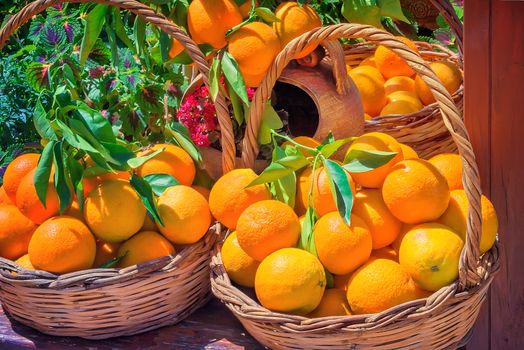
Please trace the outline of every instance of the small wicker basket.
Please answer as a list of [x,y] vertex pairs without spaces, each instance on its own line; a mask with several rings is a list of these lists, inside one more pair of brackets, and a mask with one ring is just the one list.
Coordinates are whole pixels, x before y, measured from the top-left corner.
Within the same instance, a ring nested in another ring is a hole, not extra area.
[[[91,269],[58,276],[47,272],[28,270],[7,259],[0,259],[0,300],[4,308],[15,320],[48,334],[60,336],[74,336],[91,339],[101,339],[139,333],[179,322],[206,303],[210,295],[209,271],[210,253],[220,231],[219,225],[214,225],[200,241],[183,249],[175,256],[166,257],[122,269]],[[134,0],[95,0],[96,3],[111,5],[128,10],[164,31],[182,43],[202,74],[204,82],[208,82],[209,65],[198,46],[177,26],[162,15]],[[38,0],[29,4],[11,18],[0,31],[0,49],[4,46],[10,35],[36,15],[51,6],[64,2],[88,3],[90,0]],[[232,127],[225,100],[220,95],[215,103],[222,132],[222,167],[226,171],[234,167],[234,144]]]
[[429,86],[438,102],[443,122],[455,143],[462,158],[464,187],[470,204],[466,241],[460,259],[458,280],[427,298],[406,303],[377,314],[309,319],[304,317],[273,312],[263,307],[232,284],[222,264],[219,245],[215,246],[212,262],[212,291],[234,314],[244,326],[258,341],[272,349],[392,349],[446,349],[456,347],[464,342],[476,319],[498,266],[498,243],[488,252],[479,257],[479,242],[481,230],[480,181],[474,154],[465,126],[452,98],[422,58],[390,34],[370,26],[350,24],[340,24],[313,30],[290,42],[278,56],[256,93],[250,108],[242,157],[246,166],[251,166],[258,152],[256,139],[265,101],[270,97],[271,90],[281,72],[291,59],[306,46],[326,40],[337,40],[341,38],[362,38],[389,48],[406,60]]

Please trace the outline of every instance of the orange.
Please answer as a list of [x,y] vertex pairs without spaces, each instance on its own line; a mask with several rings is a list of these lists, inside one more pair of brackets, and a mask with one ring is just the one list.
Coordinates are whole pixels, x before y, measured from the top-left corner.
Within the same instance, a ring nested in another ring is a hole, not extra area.
[[443,287],[448,285],[454,281],[458,276],[459,261],[463,243],[461,238],[447,226],[434,223],[427,223],[416,226],[406,233],[401,244],[399,254],[399,261],[402,266],[411,276],[418,286],[428,291],[436,291]]
[[235,169],[225,174],[217,180],[210,193],[209,201],[209,205],[211,212],[215,218],[230,229],[236,229],[238,218],[243,211],[252,204],[259,201],[271,199],[271,194],[264,184],[245,188],[258,177],[252,169]]
[[428,160],[429,162],[435,166],[446,179],[450,190],[463,189],[462,174],[462,162],[460,156],[457,154],[446,153],[437,155]]
[[238,221],[237,230],[237,235],[238,241],[241,247],[246,253],[257,261],[261,261],[267,256],[275,251],[283,248],[292,247],[296,245],[300,235],[301,227],[298,217],[292,209],[284,203],[274,200],[265,200],[253,204],[246,209],[241,215]]
[[[304,136],[299,136],[292,139],[299,144],[307,147],[314,148],[318,147],[321,143],[318,141],[310,137]],[[295,147],[306,157],[309,157],[313,156],[310,152],[306,150],[299,147]],[[295,146],[291,143],[292,142],[286,141],[282,144],[282,148],[288,145],[293,146]]]
[[[299,5],[297,2],[282,2],[276,9],[275,12],[276,17],[280,19],[280,22],[274,22],[273,27],[281,42],[282,47],[285,47],[290,41],[303,34],[311,30],[322,26],[321,20],[318,14],[310,7],[305,4]],[[307,45],[300,53],[295,56],[295,59],[303,58],[315,50],[316,46],[312,45]]]
[[326,289],[318,307],[312,312],[307,317],[314,318],[333,316],[340,316],[351,315],[351,311],[349,305],[347,301],[346,294],[344,290],[336,289]]
[[416,151],[411,147],[405,144],[403,144],[401,143],[400,145],[404,160],[411,159],[418,159],[419,157]]
[[209,201],[210,191],[210,189],[200,186],[194,185],[192,186],[190,186],[203,196],[206,200],[207,201]]
[[193,188],[186,186],[181,185],[168,188],[158,199],[158,210],[165,226],[157,224],[159,231],[174,244],[191,244],[196,242],[202,238],[209,229],[212,219],[208,204],[205,198]]
[[79,220],[72,217],[64,216],[58,216],[48,220],[38,227],[34,233],[30,241],[28,251],[31,262],[36,269],[50,272],[60,274],[82,270],[91,268],[94,262],[96,251],[96,245],[94,237],[86,225]]
[[404,237],[412,228],[416,226],[417,225],[403,224],[401,228],[400,232],[396,239],[391,245],[391,246],[395,251],[397,254],[397,256],[400,249],[400,246]]
[[93,190],[105,181],[122,179],[126,180],[130,180],[130,174],[127,172],[108,172],[97,176],[85,177],[82,180],[84,196],[87,197],[92,190]]
[[393,261],[398,262],[398,253],[391,246],[387,246],[376,250],[373,250],[370,258],[375,258],[388,259]]
[[[318,215],[322,216],[337,209],[336,203],[331,190],[329,179],[327,173],[322,166],[315,171],[315,181],[312,194],[312,205]],[[308,207],[312,178],[312,167],[308,167],[300,174],[297,189],[296,202],[295,209],[298,215],[304,215]],[[347,178],[354,197],[357,190],[355,190],[356,186],[350,174],[346,172]]]
[[362,173],[351,173],[351,175],[357,184],[369,188],[380,188],[391,169],[395,164],[402,160],[402,151],[399,143],[392,137],[386,134],[378,132],[372,132],[363,135],[353,142],[348,149],[347,153],[351,152],[351,150],[365,150],[374,151],[397,152],[398,154],[386,164],[372,170]]
[[226,32],[242,22],[242,16],[234,0],[193,0],[188,8],[187,21],[189,32],[194,41],[198,44],[208,44],[212,46],[216,49],[220,49],[226,45]]
[[[379,45],[376,50],[374,55],[375,61],[376,66],[385,78],[389,79],[396,76],[411,76],[415,74],[414,70],[406,63],[407,62],[391,50],[382,45]],[[399,36],[395,37],[400,40],[406,44],[409,48],[418,53],[416,45],[410,40],[404,37]]]
[[[245,2],[240,5],[239,6],[239,10],[241,14],[244,19],[248,17],[251,10],[252,1],[250,0],[246,0]],[[258,1],[255,1],[255,7],[259,6],[258,5]]]
[[326,285],[326,278],[323,266],[315,256],[306,251],[295,248],[285,248],[274,252],[263,260],[258,268],[255,279],[255,291],[258,299],[263,306],[273,311],[302,315],[306,315],[312,311],[320,304]]
[[365,59],[358,65],[362,66],[369,66],[377,68],[376,67],[375,59],[374,55],[370,56],[369,56]]
[[347,290],[347,285],[352,273],[347,273],[349,274],[341,275],[337,275],[333,274],[333,288],[336,288],[345,291]]
[[[444,213],[438,220],[438,222],[450,227],[455,232],[465,241],[466,237],[467,221],[467,217],[469,206],[469,201],[468,201],[464,190],[459,189],[451,191],[449,206]],[[481,254],[485,253],[494,245],[498,229],[498,219],[493,205],[486,196],[482,195],[481,200],[482,226],[480,245],[480,250]]]
[[98,268],[107,263],[111,260],[117,258],[118,250],[121,244],[119,243],[112,243],[101,241],[100,240],[96,242],[96,252],[95,259],[93,265],[94,268]]
[[364,114],[364,119],[367,120],[371,120],[372,118],[369,114],[365,113]]
[[15,203],[11,201],[11,200],[8,196],[3,186],[0,186],[0,204],[8,204],[15,205]]
[[415,93],[415,82],[412,78],[405,76],[397,76],[389,79],[385,82],[384,86],[387,96],[394,92],[399,91],[403,91]]
[[404,101],[409,103],[412,104],[413,108],[417,110],[417,111],[422,109],[423,105],[418,97],[414,92],[408,91],[394,91],[396,92],[391,92],[387,97],[389,103],[394,102],[400,101]]
[[400,304],[420,298],[420,293],[418,289],[408,273],[398,263],[388,259],[379,259],[370,260],[363,266],[353,273],[348,283],[346,296],[352,311],[355,314],[367,314],[378,313]]
[[122,257],[118,264],[120,268],[128,267],[159,258],[161,257],[173,255],[175,254],[175,249],[169,241],[159,233],[151,231],[142,231],[133,236],[122,244],[118,250],[117,256]]
[[379,115],[381,116],[390,115],[402,115],[411,114],[416,112],[420,109],[417,109],[412,103],[405,101],[396,101],[394,102],[390,102],[381,110]]
[[3,178],[3,188],[7,195],[13,203],[16,203],[16,193],[23,179],[29,172],[37,167],[40,155],[35,153],[28,153],[19,156],[12,161],[8,166],[5,171]]
[[177,39],[173,38],[171,40],[171,45],[168,53],[168,57],[171,59],[175,58],[185,50],[184,46],[177,40]]
[[353,79],[356,74],[366,75],[379,81],[383,84],[385,83],[385,79],[377,68],[367,65],[361,65],[363,66],[358,66],[353,69],[349,72],[349,76]]
[[196,173],[196,169],[193,161],[189,154],[181,148],[177,146],[169,144],[156,144],[148,151],[141,155],[146,155],[161,149],[165,150],[147,161],[139,168],[137,170],[138,175],[142,177],[152,174],[167,174],[172,176],[178,180],[183,185],[190,186],[193,182]]
[[[458,90],[462,83],[463,79],[462,73],[456,65],[447,61],[438,61],[430,64],[430,67],[437,76],[443,85],[450,94],[454,93]],[[425,82],[417,75],[415,82],[416,91],[422,102],[426,105],[430,104],[436,101],[431,91]]]
[[360,94],[362,101],[365,114],[366,113],[373,117],[378,115],[387,102],[387,100],[384,87],[382,82],[368,75],[362,74],[355,74],[351,77],[354,82]]
[[384,201],[391,212],[398,219],[404,223],[411,224],[417,224],[436,220],[443,214],[449,204],[450,193],[447,181],[433,165],[427,161],[419,159],[409,159],[398,163],[392,169],[390,173],[386,178],[383,184],[382,193]]
[[121,242],[127,239],[137,232],[142,226],[144,222],[146,214],[146,209],[142,201],[131,185],[126,180],[111,180],[103,183],[90,193],[87,198],[84,205],[84,215],[85,221],[96,237],[104,241],[114,243]]
[[236,232],[232,232],[226,239],[221,249],[221,255],[223,264],[230,278],[236,283],[243,286],[253,288],[255,284],[255,278],[258,267],[260,263],[248,255],[241,247],[238,241]]
[[71,216],[80,220],[80,221],[84,221],[83,213],[77,200],[75,198],[72,203],[70,207],[66,211],[64,214],[68,216]]
[[157,230],[157,226],[155,222],[150,217],[148,212],[147,215],[145,217],[144,222],[140,230],[138,231],[153,231]]
[[373,249],[379,249],[390,245],[397,237],[401,228],[401,222],[394,216],[393,216],[384,202],[381,191],[378,189],[364,189],[356,194],[352,212],[362,219],[363,219],[370,231],[372,237]]
[[260,81],[251,81],[245,83],[250,87],[257,87],[265,74],[273,62],[280,50],[280,42],[278,37],[274,30],[267,24],[260,22],[253,22],[242,27],[228,37],[228,51],[234,57],[238,64],[241,72],[243,76],[256,77],[260,77]]
[[26,254],[24,255],[15,261],[16,264],[20,265],[25,268],[29,270],[34,270],[34,266],[31,263],[30,258],[28,254]]
[[17,191],[16,200],[17,206],[20,211],[23,214],[36,224],[40,224],[49,218],[59,214],[59,199],[51,176],[46,193],[46,203],[45,207],[41,202],[37,195],[34,183],[34,176],[36,169],[33,169],[25,175],[20,184]]
[[7,259],[14,260],[27,253],[29,242],[37,226],[20,212],[14,205],[0,205],[0,256]]
[[351,214],[351,226],[347,226],[338,212],[331,212],[320,218],[314,228],[314,239],[319,259],[327,270],[333,274],[342,275],[352,272],[370,258],[372,247],[372,237],[368,227],[362,219],[355,214]]
[[247,73],[243,74],[244,81],[247,87],[258,87],[263,80],[266,75],[266,71],[262,73],[258,74],[251,74]]

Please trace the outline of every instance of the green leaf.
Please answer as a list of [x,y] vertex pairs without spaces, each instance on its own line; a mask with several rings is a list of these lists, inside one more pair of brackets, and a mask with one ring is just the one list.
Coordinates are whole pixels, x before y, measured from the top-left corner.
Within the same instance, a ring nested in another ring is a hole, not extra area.
[[83,167],[78,160],[75,160],[70,154],[67,158],[67,168],[69,171],[69,175],[75,192],[77,197],[77,200],[80,206],[80,210],[83,210],[84,199],[83,182],[82,182],[84,171]]
[[247,93],[247,89],[242,75],[239,68],[238,64],[234,58],[230,53],[226,51],[223,56],[221,64],[222,70],[226,79],[230,84],[234,91],[246,105],[249,105],[249,101]]
[[295,171],[296,171],[308,165],[309,165],[309,161],[300,153],[299,155],[287,156],[284,157],[275,162],[282,165]]
[[386,164],[398,154],[395,152],[372,151],[368,150],[351,150],[346,156],[344,160],[344,164],[343,168],[350,172],[355,173],[360,173],[369,171],[384,165]]
[[39,160],[34,176],[34,183],[37,195],[45,209],[46,206],[46,198],[50,175],[51,173],[54,156],[53,150],[58,141],[51,140],[44,148]]
[[381,15],[393,18],[393,19],[402,21],[406,23],[410,23],[408,19],[405,16],[403,12],[401,7],[400,0],[378,0],[378,4],[381,10]]
[[330,182],[330,186],[333,197],[336,199],[336,205],[340,215],[348,226],[351,224],[351,212],[353,205],[353,194],[348,180],[347,173],[339,164],[331,160],[327,159],[324,162],[324,167],[327,175]]
[[134,52],[135,52],[135,47],[133,43],[130,39],[126,31],[125,26],[123,22],[121,13],[119,8],[115,7],[113,7],[113,19],[114,29],[117,36],[128,48]]
[[277,130],[283,128],[283,124],[278,114],[274,109],[269,100],[266,104],[262,117],[262,121],[261,126],[259,131],[258,140],[260,144],[267,144],[271,143],[271,130]]
[[143,165],[144,163],[153,158],[165,150],[165,147],[144,156],[132,158],[127,161],[127,163],[132,169],[136,169]]
[[51,66],[48,64],[43,64],[39,62],[33,62],[28,65],[26,69],[26,80],[35,90],[40,91],[49,86],[50,79],[49,75],[49,71]]
[[130,180],[131,184],[137,193],[141,198],[147,210],[153,219],[158,223],[163,226],[165,226],[159,214],[154,195],[152,188],[146,180],[140,177],[135,174],[133,174]]
[[310,207],[308,207],[303,221],[299,243],[299,248],[307,251],[311,253],[316,256],[318,256],[317,253],[314,238],[314,228],[316,219],[316,215],[314,209]]
[[274,182],[290,174],[294,173],[294,170],[277,163],[273,162],[254,180],[246,186],[246,188],[262,184]]
[[257,7],[259,8],[255,8],[255,14],[264,21],[270,23],[276,22],[280,22],[280,20],[269,8],[263,7]]
[[381,9],[374,0],[344,0],[342,7],[342,14],[349,22],[354,23],[367,24],[372,25],[380,29],[383,29],[381,22]]
[[292,173],[281,178],[271,183],[270,186],[274,195],[276,199],[287,204],[292,208],[295,206],[296,191],[297,185],[296,179],[296,175],[293,171]]
[[215,58],[212,63],[209,74],[210,87],[209,90],[213,101],[215,101],[219,91],[220,85],[220,73],[221,69],[220,60],[216,58]]
[[52,129],[51,123],[47,117],[48,115],[43,106],[40,100],[38,100],[34,111],[33,120],[36,130],[41,137],[41,138],[49,140],[56,140],[57,138],[53,128]]
[[136,52],[140,55],[144,52],[144,47],[146,43],[146,23],[141,17],[137,16],[134,23],[134,32]]
[[100,152],[96,149],[87,141],[82,137],[72,132],[72,130],[64,123],[57,119],[52,122],[52,125],[56,125],[56,126],[62,133],[63,138],[72,146],[79,149],[83,150],[87,152],[99,153]]
[[324,267],[324,271],[326,276],[326,289],[335,287],[334,286],[334,278],[332,274],[325,268]]
[[207,171],[203,169],[197,169],[195,177],[193,184],[199,186],[209,189],[211,189],[214,183],[213,179],[212,179]]
[[82,110],[78,110],[78,113],[74,113],[74,118],[83,122],[86,126],[99,141],[104,142],[116,143],[116,138],[113,132],[110,122],[99,113],[93,110],[89,111]]
[[54,158],[54,185],[59,197],[60,213],[62,215],[71,203],[72,199],[72,193],[66,178],[66,173],[63,156],[63,146],[62,142],[57,142],[54,146],[53,150]]
[[324,155],[324,157],[328,158],[330,157],[339,150],[342,146],[355,140],[357,138],[355,137],[351,137],[349,138],[341,139],[325,145],[320,148],[320,152]]
[[171,123],[170,127],[166,129],[180,147],[184,149],[198,165],[202,165],[202,156],[196,145],[193,142],[187,129],[183,124],[177,123]]
[[151,174],[144,177],[144,179],[148,182],[152,189],[154,193],[158,196],[162,195],[167,188],[175,186],[180,185],[180,183],[177,179],[170,175],[166,174]]
[[127,162],[133,158],[136,155],[126,147],[120,144],[114,143],[101,142],[102,146],[108,151],[110,156],[111,162],[118,166],[118,170],[124,171],[127,170]]
[[113,258],[101,264],[99,268],[111,268],[116,266],[128,253],[128,251],[126,251],[123,255]]
[[80,52],[80,64],[84,65],[101,32],[105,24],[106,15],[108,10],[108,5],[97,4],[88,14],[85,19],[85,29],[84,34],[81,45]]
[[161,31],[159,41],[162,60],[164,62],[166,62],[169,58],[169,52],[171,45],[171,39],[169,35],[163,31]]
[[326,137],[321,143],[321,145],[316,148],[320,150],[324,145],[331,144],[335,142],[336,140],[333,135],[331,131],[330,131]]

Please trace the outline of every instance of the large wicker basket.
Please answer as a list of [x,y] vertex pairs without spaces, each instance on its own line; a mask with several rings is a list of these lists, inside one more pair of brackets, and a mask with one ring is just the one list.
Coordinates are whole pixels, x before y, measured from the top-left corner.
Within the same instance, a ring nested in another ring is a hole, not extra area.
[[[61,336],[74,336],[92,339],[100,339],[138,333],[179,322],[206,303],[210,295],[209,276],[210,253],[220,230],[214,225],[199,242],[185,248],[175,256],[166,257],[122,269],[92,269],[58,276],[47,272],[28,270],[6,259],[0,259],[0,300],[3,306],[13,318],[44,333]],[[129,11],[158,27],[182,43],[202,74],[206,84],[209,68],[206,59],[196,44],[177,26],[162,15],[135,0],[96,0],[97,3],[116,6]],[[0,31],[0,49],[11,34],[37,14],[54,5],[68,1],[60,0],[37,0],[24,7],[18,14],[14,15]],[[226,171],[234,167],[234,147],[232,127],[225,100],[219,95],[216,106],[223,137],[222,165]],[[88,0],[71,0],[70,2],[93,2]]]
[[402,304],[378,314],[310,319],[303,317],[273,312],[263,307],[232,284],[221,262],[220,245],[215,248],[212,263],[212,292],[234,313],[250,334],[263,344],[273,349],[422,349],[447,349],[456,347],[465,342],[478,314],[494,275],[498,268],[498,243],[488,252],[479,257],[479,241],[481,230],[480,198],[481,194],[479,176],[473,150],[460,114],[451,97],[422,58],[390,34],[370,26],[350,24],[342,24],[317,29],[305,34],[291,42],[277,57],[253,99],[244,141],[243,159],[246,166],[251,166],[258,152],[256,137],[261,119],[263,104],[269,98],[271,90],[279,75],[290,60],[307,45],[325,40],[336,40],[340,38],[363,38],[375,44],[384,45],[403,57],[428,85],[437,99],[443,121],[457,147],[462,159],[464,171],[463,176],[464,186],[470,205],[466,240],[459,264],[459,280],[426,298]]

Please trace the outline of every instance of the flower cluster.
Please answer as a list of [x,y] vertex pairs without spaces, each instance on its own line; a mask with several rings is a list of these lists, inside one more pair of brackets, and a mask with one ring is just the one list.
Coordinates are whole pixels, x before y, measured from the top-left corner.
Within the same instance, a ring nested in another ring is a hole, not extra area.
[[215,107],[209,96],[209,91],[206,85],[198,88],[182,102],[177,113],[177,117],[180,123],[186,126],[190,133],[192,139],[196,145],[206,147],[210,146],[217,131],[217,120]]

